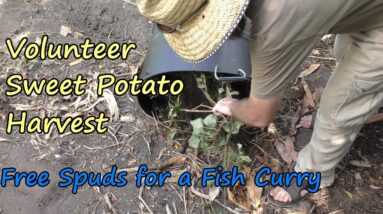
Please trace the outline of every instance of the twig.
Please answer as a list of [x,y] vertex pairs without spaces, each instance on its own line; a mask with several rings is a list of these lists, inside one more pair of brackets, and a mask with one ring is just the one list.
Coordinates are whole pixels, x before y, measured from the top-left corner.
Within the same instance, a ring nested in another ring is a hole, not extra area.
[[146,139],[144,135],[142,135],[142,136],[148,147],[149,153],[149,157],[153,156],[151,154],[150,144],[147,139]]
[[342,212],[343,214],[344,210],[340,209],[342,210],[338,210],[330,213],[328,214],[334,214]]
[[190,109],[192,110],[188,109],[181,109],[181,111],[191,113],[212,113],[212,110],[194,110]]
[[83,147],[90,150],[104,150],[113,148],[119,146],[123,145],[129,142],[122,142],[124,143],[119,143],[115,144],[105,147],[97,147],[91,148],[93,147],[83,146]]
[[184,204],[185,214],[188,214],[187,206],[186,195],[186,187],[183,187],[183,200]]
[[[204,105],[202,104],[192,109],[181,109],[181,111],[188,112],[203,113],[211,113],[213,108],[210,106]],[[209,110],[201,110],[198,108],[206,108]]]
[[201,89],[201,90],[204,94],[207,99],[211,104],[215,106],[216,104],[216,103],[211,97],[206,90]]
[[106,195],[105,193],[104,198],[104,199],[107,204],[109,208],[112,212],[113,214],[117,214],[118,213],[116,209],[112,204],[107,193]]
[[176,206],[174,200],[172,203],[173,212],[174,210],[175,214],[178,214]]
[[144,186],[141,186],[139,193],[139,196],[138,197],[141,202],[146,208],[149,212],[151,214],[153,214],[152,210],[150,208],[143,198],[142,196],[143,194]]
[[152,119],[154,120],[156,128],[157,128],[158,133],[160,133],[161,132],[158,125],[158,122],[154,114],[154,112],[152,112]]
[[309,56],[309,58],[312,58],[324,60],[336,61],[336,59],[335,58],[327,57],[321,57],[313,56]]
[[180,199],[182,202],[183,200],[183,199],[179,192],[177,190],[173,185],[170,185],[170,186],[176,193]]
[[116,143],[116,145],[119,145],[120,143],[117,138],[115,134],[109,129],[108,130],[109,134],[115,139]]

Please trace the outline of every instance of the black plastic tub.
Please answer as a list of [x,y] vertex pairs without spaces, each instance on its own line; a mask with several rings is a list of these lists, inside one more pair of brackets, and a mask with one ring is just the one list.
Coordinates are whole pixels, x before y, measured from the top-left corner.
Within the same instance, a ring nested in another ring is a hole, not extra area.
[[[238,98],[249,96],[251,75],[251,66],[249,48],[248,24],[244,24],[247,26],[240,36],[233,36],[225,42],[223,46],[212,56],[203,62],[197,63],[190,63],[185,61],[173,51],[165,39],[163,34],[155,30],[153,38],[145,60],[142,72],[138,76],[145,81],[152,79],[156,80],[164,75],[171,80],[181,79],[184,82],[185,88],[182,95],[182,101],[189,107],[197,106],[206,101],[205,97],[201,90],[197,87],[195,76],[201,74],[205,74],[209,89],[213,91],[217,89],[219,85],[223,82],[231,85],[232,89],[239,92]],[[160,113],[166,113],[171,95],[167,96],[157,96],[139,95],[137,98],[139,104],[146,114],[151,116],[155,116]]]

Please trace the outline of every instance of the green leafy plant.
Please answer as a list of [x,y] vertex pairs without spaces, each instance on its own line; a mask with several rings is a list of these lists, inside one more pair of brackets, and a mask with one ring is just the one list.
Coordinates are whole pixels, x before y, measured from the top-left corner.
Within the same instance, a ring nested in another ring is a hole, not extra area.
[[189,140],[189,146],[196,149],[201,149],[205,150],[213,147],[217,147],[226,146],[229,141],[231,136],[239,133],[242,123],[234,119],[230,118],[229,120],[223,119],[220,120],[217,116],[211,114],[203,119],[202,118],[198,118],[190,122],[193,128],[193,132]]
[[[193,130],[188,140],[189,147],[200,150],[210,156],[214,150],[217,157],[220,156],[225,164],[228,162],[232,163],[238,166],[251,162],[251,159],[243,153],[241,144],[234,144],[233,148],[229,148],[232,137],[233,136],[238,134],[243,124],[239,121],[233,118],[220,117],[213,114],[209,114],[195,119],[189,122]],[[196,76],[197,87],[203,92],[212,105],[216,104],[216,100],[224,99],[224,97],[238,95],[238,92],[234,91],[227,85],[221,85],[213,96],[208,91],[206,76],[202,74],[203,75]],[[182,110],[182,105],[179,99],[169,102],[170,111],[168,116],[170,120],[176,120]]]
[[[241,144],[237,144],[237,149],[229,152],[227,148],[232,136],[238,134],[243,124],[239,121],[233,118],[219,117],[213,114],[209,114],[204,118],[198,118],[190,122],[193,129],[193,132],[189,139],[189,146],[196,149],[201,149],[202,151],[217,150],[222,151],[222,147],[224,147],[224,160],[225,164],[228,161],[237,165],[242,165],[251,162],[251,159],[243,153]],[[227,85],[226,85],[219,88],[216,97],[217,100],[223,99],[224,97],[238,95],[238,92],[234,91]],[[198,77],[196,77],[197,83],[199,88],[204,91],[205,95],[211,96],[207,92],[207,87],[205,74]]]

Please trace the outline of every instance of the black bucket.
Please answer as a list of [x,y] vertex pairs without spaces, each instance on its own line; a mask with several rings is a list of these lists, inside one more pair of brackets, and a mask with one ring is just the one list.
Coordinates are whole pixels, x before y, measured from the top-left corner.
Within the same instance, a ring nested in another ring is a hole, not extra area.
[[[172,80],[180,79],[184,82],[185,88],[182,95],[184,97],[183,102],[186,99],[189,106],[197,106],[205,101],[203,93],[197,88],[197,84],[195,80],[195,74],[205,74],[209,88],[212,88],[220,82],[225,82],[231,85],[232,89],[239,92],[238,98],[249,96],[251,75],[251,65],[249,49],[249,22],[245,22],[243,31],[240,36],[231,36],[216,53],[203,62],[197,63],[188,63],[173,51],[165,39],[163,34],[155,30],[153,38],[145,60],[142,72],[138,76],[145,81],[152,79],[157,80],[163,75],[166,75],[167,79]],[[139,95],[137,98],[139,104],[146,114],[153,116],[157,115],[159,109],[167,109],[169,103],[169,96],[159,96]]]

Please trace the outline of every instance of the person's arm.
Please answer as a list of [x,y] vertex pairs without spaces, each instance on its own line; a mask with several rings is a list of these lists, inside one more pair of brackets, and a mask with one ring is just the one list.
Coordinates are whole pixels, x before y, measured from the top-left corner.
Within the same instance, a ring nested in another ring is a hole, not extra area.
[[238,100],[230,98],[226,98],[217,103],[213,110],[214,114],[222,114],[228,116],[232,116],[246,124],[250,126],[263,128],[267,126],[271,123],[279,108],[280,107],[281,99],[280,97],[264,100],[258,99],[254,96],[250,96],[248,99]]

